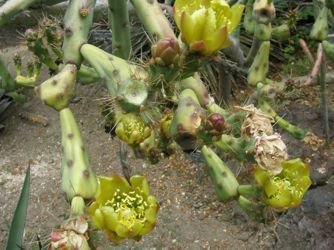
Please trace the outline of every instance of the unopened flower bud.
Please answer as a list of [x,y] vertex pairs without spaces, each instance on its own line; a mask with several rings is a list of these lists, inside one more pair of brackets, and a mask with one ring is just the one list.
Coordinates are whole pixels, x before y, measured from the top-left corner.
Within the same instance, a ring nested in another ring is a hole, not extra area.
[[165,37],[157,42],[156,44],[152,45],[152,57],[154,61],[157,65],[164,66],[168,66],[172,64],[176,64],[178,61],[180,57],[180,48],[178,42],[173,38],[169,37]]

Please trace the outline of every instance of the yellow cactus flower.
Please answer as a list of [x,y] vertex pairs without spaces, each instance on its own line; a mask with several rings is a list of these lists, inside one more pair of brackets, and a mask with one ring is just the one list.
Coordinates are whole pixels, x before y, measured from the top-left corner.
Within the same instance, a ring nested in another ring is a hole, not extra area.
[[98,228],[104,230],[110,240],[117,244],[121,243],[124,239],[131,239],[140,240],[143,235],[148,233],[155,227],[156,221],[156,217],[159,207],[156,198],[150,194],[150,192],[147,180],[142,176],[132,176],[130,179],[130,184],[124,177],[118,176],[113,176],[109,177],[99,177],[99,187],[94,201],[88,208],[88,214],[91,216],[93,224]]
[[176,23],[182,34],[181,38],[189,47],[191,51],[199,52],[204,55],[209,55],[223,48],[230,46],[231,42],[228,37],[238,25],[241,19],[244,8],[244,5],[236,4],[230,7],[226,1],[222,0],[176,0],[174,6],[174,18]]
[[301,203],[303,196],[311,185],[310,173],[309,166],[304,163],[299,158],[294,160],[283,161],[281,164],[283,168],[282,172],[279,175],[273,176],[267,171],[262,170],[261,168],[257,168],[255,172],[255,178],[259,185],[263,188],[264,192],[263,199],[265,203],[274,208],[280,210],[284,210],[289,208],[298,206]]

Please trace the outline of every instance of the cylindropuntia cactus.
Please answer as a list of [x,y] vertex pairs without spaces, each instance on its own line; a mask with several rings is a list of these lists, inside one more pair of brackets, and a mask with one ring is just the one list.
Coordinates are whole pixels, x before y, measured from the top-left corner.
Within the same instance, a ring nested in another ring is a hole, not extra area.
[[263,41],[256,56],[251,66],[248,71],[248,75],[247,80],[248,78],[248,82],[251,86],[255,86],[260,82],[264,82],[266,78],[269,68],[269,59],[270,45],[270,41],[265,41],[264,43]]
[[321,42],[324,40],[326,40],[328,36],[328,16],[329,12],[327,7],[325,5],[321,10],[318,16],[317,17],[315,22],[311,30],[311,31],[310,35],[311,39]]
[[75,196],[79,196],[85,199],[92,199],[97,191],[97,180],[89,162],[88,155],[81,136],[79,129],[72,112],[69,108],[64,108],[59,112],[60,116],[62,145],[63,150],[62,165],[62,189],[66,194],[68,200],[72,200]]
[[270,0],[257,0],[254,2],[253,9],[253,16],[258,23],[267,24],[271,22],[275,17],[276,16],[276,12],[274,4],[274,1]]
[[245,7],[245,17],[244,15],[243,25],[245,29],[249,34],[253,34],[255,29],[254,27],[255,23],[255,20],[253,16],[253,5],[255,0],[248,0]]
[[207,165],[209,173],[214,184],[216,193],[220,201],[224,201],[229,200],[235,197],[237,197],[239,184],[237,180],[234,175],[229,168],[216,154],[213,150],[206,146],[203,146],[201,150]]
[[58,111],[59,111],[67,107],[72,99],[76,93],[76,85],[75,87],[76,79],[77,67],[71,64],[67,64],[58,74],[47,80],[40,85],[35,87],[35,91],[42,101],[42,102]]

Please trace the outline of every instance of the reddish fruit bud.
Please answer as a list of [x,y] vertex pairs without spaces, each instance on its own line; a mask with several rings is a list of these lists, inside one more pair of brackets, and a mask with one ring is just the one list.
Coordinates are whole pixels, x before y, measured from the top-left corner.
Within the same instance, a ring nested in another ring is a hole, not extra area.
[[219,133],[217,134],[222,133],[225,128],[225,120],[223,116],[221,114],[217,113],[213,113],[209,115],[207,119],[208,128],[212,131],[210,132]]

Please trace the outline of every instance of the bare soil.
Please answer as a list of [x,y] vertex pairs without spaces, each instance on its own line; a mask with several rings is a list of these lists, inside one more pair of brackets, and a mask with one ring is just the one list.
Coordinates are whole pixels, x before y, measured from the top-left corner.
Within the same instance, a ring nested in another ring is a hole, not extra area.
[[[321,147],[316,151],[284,134],[291,155],[299,156],[310,161],[314,185],[305,198],[303,203],[299,208],[290,210],[266,225],[258,225],[248,220],[234,202],[224,204],[217,201],[211,182],[201,159],[193,155],[178,153],[154,165],[133,157],[129,160],[134,174],[144,174],[148,178],[153,194],[158,198],[161,207],[156,228],[139,242],[129,241],[117,247],[121,249],[134,248],[144,249],[148,248],[197,249],[334,249],[334,185],[329,181],[334,171],[334,161],[333,142],[329,148]],[[13,105],[7,113],[8,117],[3,123],[7,126],[0,134],[0,185],[2,197],[0,204],[0,249],[4,249],[11,220],[23,182],[25,171],[30,163],[31,169],[31,191],[24,245],[25,249],[36,249],[38,237],[43,244],[47,244],[51,230],[60,224],[68,212],[69,207],[60,189],[60,164],[61,152],[59,118],[57,112],[42,104],[31,90],[24,90],[29,99],[24,105]],[[99,175],[121,174],[118,152],[119,142],[104,131],[104,119],[100,113],[100,98],[106,96],[106,90],[99,84],[78,87],[77,100],[71,107],[79,123],[95,172]],[[323,137],[321,118],[317,106],[312,110],[307,104],[294,101],[281,110],[289,120],[297,122],[303,127],[312,129],[318,136]],[[18,42],[14,30],[0,33],[0,52],[6,61],[10,62],[13,55],[18,52],[28,60],[31,56],[23,45]],[[22,118],[19,113],[38,115],[48,121],[48,126]],[[96,239],[99,245],[98,249],[111,249],[115,247],[101,235]],[[43,72],[40,78],[40,82],[48,77],[48,72]],[[231,161],[230,164],[235,165],[235,169],[242,168]],[[312,86],[302,91],[313,91]],[[334,123],[330,122],[333,131]],[[12,71],[13,65],[9,64]]]

